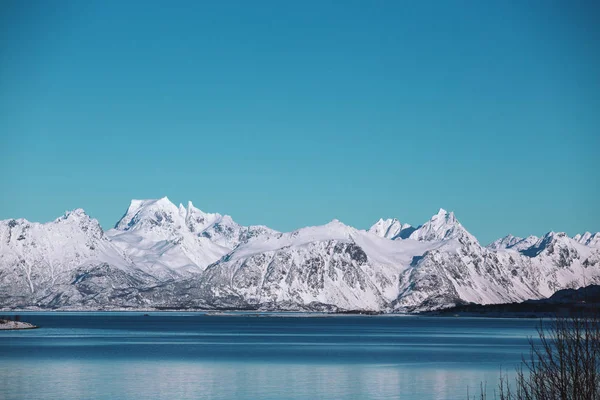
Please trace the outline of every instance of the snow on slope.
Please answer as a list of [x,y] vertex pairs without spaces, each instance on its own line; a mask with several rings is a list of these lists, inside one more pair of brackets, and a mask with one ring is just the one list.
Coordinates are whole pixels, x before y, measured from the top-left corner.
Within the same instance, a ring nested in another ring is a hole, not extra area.
[[504,249],[509,248],[513,246],[517,243],[523,240],[523,238],[514,236],[510,234],[493,242],[486,246],[488,248],[494,250]]
[[400,274],[414,256],[436,246],[431,243],[422,243],[410,240],[403,242],[391,241],[368,232],[358,230],[335,220],[325,225],[305,228],[289,233],[280,234],[263,239],[251,240],[241,245],[221,260],[208,268],[202,280],[214,302],[223,294],[240,297],[247,305],[292,304],[304,307],[314,305],[315,309],[320,309],[321,305],[330,305],[344,309],[360,309],[381,310],[398,295],[397,282]]
[[579,234],[575,235],[573,239],[579,243],[588,246],[598,248],[600,248],[600,232],[597,232],[593,234],[589,232],[585,232],[583,235]]
[[81,210],[70,212],[53,222],[41,224],[20,220],[0,221],[0,308],[33,306],[66,309],[78,309],[177,307],[323,310],[360,309],[408,312],[446,307],[465,302],[488,304],[545,297],[560,289],[600,282],[600,249],[596,247],[598,235],[586,234],[570,238],[566,234],[550,232],[542,237],[517,238],[509,235],[484,248],[460,223],[453,214],[442,209],[423,225],[414,228],[392,219],[379,221],[368,231],[358,230],[335,220],[325,225],[304,228],[288,233],[280,233],[263,226],[242,227],[226,215],[205,213],[191,204],[176,206],[166,198],[155,200],[134,200],[114,229],[104,233],[98,224]]
[[436,250],[429,252],[401,277],[401,294],[394,306],[397,310],[422,310],[433,309],[466,302],[482,304],[502,303],[547,297],[559,289],[578,287],[595,282],[600,282],[599,252],[593,249],[580,245],[571,239],[561,236],[546,241],[534,250],[519,253],[511,250],[503,250],[495,251],[473,244],[465,246],[452,241]]
[[440,209],[437,214],[424,224],[418,227],[408,238],[421,241],[440,241],[444,240],[455,239],[467,242],[478,242],[460,223],[456,218],[453,212],[448,212],[444,209]]
[[[589,282],[600,279],[600,272],[597,252],[561,235],[547,242],[540,241],[539,250],[523,251],[503,249],[497,251],[482,247],[451,213],[442,210],[413,232],[409,239],[379,237],[388,227],[378,224],[367,232],[354,229],[335,220],[324,226],[304,228],[294,232],[272,236],[259,241],[248,241],[208,268],[201,283],[206,287],[205,295],[213,305],[219,305],[219,299],[236,299],[235,304],[246,307],[276,304],[322,309],[324,305],[333,305],[345,309],[357,309],[412,311],[434,309],[467,302],[486,304],[516,301],[547,296],[564,287],[578,287],[584,284],[586,275]],[[553,246],[564,250],[552,250]]]
[[414,256],[436,246],[438,244],[416,242],[411,240],[404,242],[391,241],[368,232],[358,230],[334,220],[325,225],[305,228],[292,232],[249,241],[239,246],[224,258],[207,268],[201,280],[214,304],[218,303],[219,297],[237,297],[247,305],[292,304],[306,308],[312,306],[320,310],[324,304],[344,309],[358,309],[381,310],[398,295],[397,282],[400,274]]
[[486,246],[489,249],[494,250],[511,249],[517,251],[525,250],[535,244],[539,239],[538,237],[534,236],[529,236],[525,238],[516,237],[511,234],[499,239]]
[[599,253],[588,246],[581,246],[565,235],[550,233],[541,239],[533,236],[524,239],[508,236],[497,241],[487,248],[481,247],[478,242],[458,221],[453,214],[441,209],[431,220],[417,228],[410,238],[423,241],[442,241],[440,246],[415,259],[401,276],[399,286],[400,296],[391,304],[394,309],[404,311],[427,310],[467,302],[484,304],[508,302],[549,296],[560,288],[581,286],[587,283],[600,281]]
[[407,238],[415,229],[409,224],[401,224],[399,220],[395,219],[380,219],[367,231],[381,237],[389,239],[403,238]]
[[89,218],[82,209],[76,209],[51,222],[43,224],[30,222],[24,219],[0,221],[0,298],[15,297],[26,299],[38,294],[47,288],[60,282],[66,275],[79,268],[104,263],[112,265],[114,269],[137,276],[144,276],[123,253],[119,248],[114,245],[104,233],[97,220]]
[[156,200],[133,200],[125,214],[112,230],[107,231],[107,235],[142,269],[162,279],[179,277],[194,273],[201,273],[206,266],[214,262],[230,251],[241,242],[255,236],[269,235],[275,232],[266,227],[260,226],[244,227],[236,223],[227,215],[206,213],[194,207],[192,202],[188,202],[187,208],[182,205],[177,207],[166,197]]

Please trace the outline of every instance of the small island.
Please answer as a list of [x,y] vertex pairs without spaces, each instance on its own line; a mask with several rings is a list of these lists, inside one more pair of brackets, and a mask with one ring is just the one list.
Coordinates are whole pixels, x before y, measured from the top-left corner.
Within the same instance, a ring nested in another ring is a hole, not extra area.
[[33,329],[38,328],[38,326],[25,322],[19,321],[17,317],[15,320],[6,319],[0,318],[0,330],[14,330],[29,329]]

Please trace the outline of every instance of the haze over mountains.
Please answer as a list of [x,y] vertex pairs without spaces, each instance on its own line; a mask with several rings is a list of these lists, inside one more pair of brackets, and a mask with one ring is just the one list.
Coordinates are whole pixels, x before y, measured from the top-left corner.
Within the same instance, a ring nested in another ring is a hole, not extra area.
[[169,308],[297,310],[369,310],[389,312],[408,312],[437,309],[464,303],[492,304],[548,297],[558,290],[600,283],[600,234],[584,233],[572,238],[563,233],[550,232],[540,237],[519,238],[509,235],[485,247],[463,227],[453,214],[442,209],[422,225],[414,227],[394,219],[380,219],[368,230],[359,230],[334,220],[327,224],[281,233],[264,226],[242,226],[227,215],[205,213],[191,204],[177,206],[165,198],[155,200],[133,200],[125,214],[112,229],[105,231],[81,209],[71,211],[52,222],[41,224],[18,219],[0,221],[0,308],[108,309],[135,308],[140,309]]

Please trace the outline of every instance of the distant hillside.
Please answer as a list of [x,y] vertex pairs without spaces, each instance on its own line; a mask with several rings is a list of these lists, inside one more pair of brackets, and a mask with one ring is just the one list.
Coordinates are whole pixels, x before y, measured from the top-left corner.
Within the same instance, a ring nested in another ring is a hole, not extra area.
[[518,303],[494,304],[487,305],[469,304],[462,305],[442,310],[423,313],[424,315],[471,316],[502,317],[525,317],[587,315],[597,315],[600,311],[600,285],[591,285],[577,289],[567,289],[559,290],[550,297],[546,299],[530,300]]

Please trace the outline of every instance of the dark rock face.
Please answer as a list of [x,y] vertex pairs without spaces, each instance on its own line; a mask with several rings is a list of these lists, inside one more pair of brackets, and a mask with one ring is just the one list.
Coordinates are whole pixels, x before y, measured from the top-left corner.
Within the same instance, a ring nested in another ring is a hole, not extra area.
[[45,290],[37,300],[37,304],[42,305],[47,308],[57,308],[64,309],[81,307],[86,308],[137,308],[144,307],[145,302],[141,294],[144,288],[156,282],[154,278],[140,271],[134,275],[104,263],[78,268],[62,278],[55,287]]
[[353,243],[346,245],[345,252],[350,255],[350,258],[360,265],[363,265],[367,263],[367,256],[365,252],[360,247]]
[[[280,304],[287,309],[305,309],[310,304],[320,309],[325,308],[329,309],[339,302],[349,301],[346,297],[349,291],[370,292],[378,292],[376,285],[392,285],[392,282],[374,273],[377,284],[365,276],[364,269],[368,262],[368,257],[362,248],[355,243],[331,240],[309,244],[299,249],[290,247],[271,252],[260,253],[237,260],[230,257],[224,257],[221,261],[210,266],[200,278],[214,302],[218,302],[226,295],[246,299],[246,304],[257,308],[262,307],[273,308],[275,304]],[[330,298],[330,303],[324,303],[321,299]],[[326,307],[322,304],[331,305]]]

